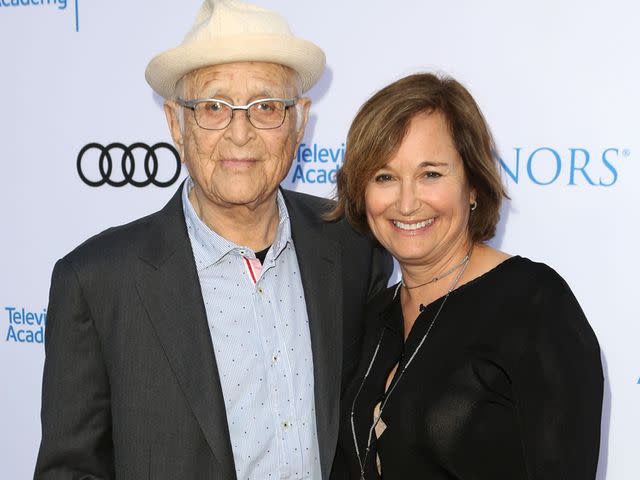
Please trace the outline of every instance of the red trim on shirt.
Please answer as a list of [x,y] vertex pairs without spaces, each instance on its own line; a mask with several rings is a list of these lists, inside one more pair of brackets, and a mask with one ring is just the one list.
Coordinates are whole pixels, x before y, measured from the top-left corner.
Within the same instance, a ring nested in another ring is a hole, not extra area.
[[251,263],[248,258],[244,257],[243,258],[249,271],[252,281],[254,284],[254,286],[257,282]]

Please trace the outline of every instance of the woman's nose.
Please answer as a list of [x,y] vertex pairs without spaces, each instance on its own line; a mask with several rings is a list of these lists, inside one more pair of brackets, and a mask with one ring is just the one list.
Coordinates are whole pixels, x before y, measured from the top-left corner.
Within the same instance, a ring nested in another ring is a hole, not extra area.
[[404,216],[410,216],[418,210],[420,202],[416,194],[415,188],[415,184],[403,182],[401,185],[399,195],[397,206],[398,211]]

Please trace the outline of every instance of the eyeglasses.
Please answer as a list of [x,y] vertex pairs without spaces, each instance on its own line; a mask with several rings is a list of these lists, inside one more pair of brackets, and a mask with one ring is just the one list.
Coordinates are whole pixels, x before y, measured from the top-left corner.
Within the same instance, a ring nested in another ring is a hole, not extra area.
[[219,99],[211,98],[209,99],[196,99],[187,101],[180,99],[176,100],[178,104],[193,111],[195,120],[199,127],[209,130],[222,130],[230,124],[235,110],[244,110],[251,125],[257,129],[274,129],[279,127],[283,124],[288,108],[295,105],[298,99],[272,98],[259,99],[244,105],[234,105]]

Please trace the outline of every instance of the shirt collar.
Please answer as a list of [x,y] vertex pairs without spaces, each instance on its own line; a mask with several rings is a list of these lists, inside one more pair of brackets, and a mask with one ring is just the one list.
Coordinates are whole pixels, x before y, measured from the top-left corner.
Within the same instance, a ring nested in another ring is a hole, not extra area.
[[[197,215],[189,199],[189,193],[195,184],[189,176],[184,184],[182,192],[183,210],[188,233],[196,261],[196,265],[198,272],[218,262],[228,254],[234,253],[251,258],[255,256],[253,250],[246,246],[238,245],[226,239],[207,226]],[[276,259],[292,240],[289,214],[281,191],[278,190],[276,199],[278,208],[279,222],[275,238],[265,260],[265,264]]]

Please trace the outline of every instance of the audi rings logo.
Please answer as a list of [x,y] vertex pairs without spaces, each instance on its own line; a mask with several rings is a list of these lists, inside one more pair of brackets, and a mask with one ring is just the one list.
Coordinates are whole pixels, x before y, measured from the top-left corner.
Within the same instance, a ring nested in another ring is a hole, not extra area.
[[112,143],[106,146],[96,143],[91,143],[82,148],[78,154],[77,161],[77,170],[80,177],[85,184],[92,187],[97,187],[107,184],[114,187],[121,187],[127,185],[138,187],[145,187],[152,184],[158,187],[167,187],[173,185],[179,177],[181,172],[181,163],[179,155],[175,148],[167,143],[161,142],[151,146],[139,142],[128,146],[121,143]]

